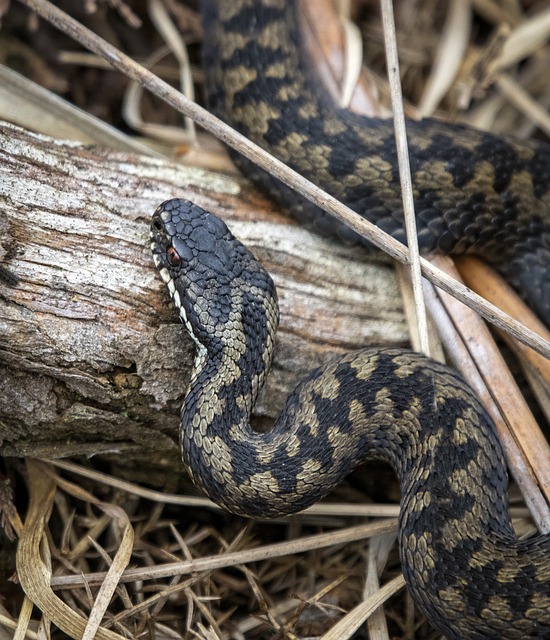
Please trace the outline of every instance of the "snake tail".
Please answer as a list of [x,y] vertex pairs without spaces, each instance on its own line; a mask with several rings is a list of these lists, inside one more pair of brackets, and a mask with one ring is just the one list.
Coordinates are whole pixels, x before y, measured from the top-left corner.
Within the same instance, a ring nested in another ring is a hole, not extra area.
[[398,349],[371,349],[345,355],[309,374],[289,397],[271,432],[257,433],[250,427],[250,414],[271,362],[278,315],[276,292],[270,276],[218,218],[188,201],[172,200],[161,205],[152,218],[151,245],[154,259],[183,323],[197,345],[196,361],[181,413],[181,444],[183,459],[195,483],[215,502],[231,512],[250,517],[274,517],[300,511],[323,497],[355,467],[368,460],[384,460],[392,466],[400,481],[399,549],[404,575],[412,596],[431,624],[450,640],[550,638],[550,538],[546,535],[518,541],[511,526],[507,496],[507,471],[493,423],[472,391],[455,371],[422,355]]

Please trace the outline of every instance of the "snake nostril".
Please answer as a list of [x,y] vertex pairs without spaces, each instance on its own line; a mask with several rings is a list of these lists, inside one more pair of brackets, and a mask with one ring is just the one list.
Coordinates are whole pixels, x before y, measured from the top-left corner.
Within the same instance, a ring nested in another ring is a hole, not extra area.
[[152,221],[152,226],[155,230],[160,231],[162,230],[163,226],[161,219],[159,217],[155,216]]

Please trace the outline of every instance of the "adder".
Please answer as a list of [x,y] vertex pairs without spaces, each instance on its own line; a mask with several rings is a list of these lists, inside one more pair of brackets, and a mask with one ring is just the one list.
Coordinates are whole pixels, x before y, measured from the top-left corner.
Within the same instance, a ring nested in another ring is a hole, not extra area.
[[[384,459],[395,468],[402,490],[399,524],[399,548],[405,579],[413,597],[432,625],[450,640],[550,638],[550,536],[516,539],[508,511],[506,466],[493,423],[471,389],[456,372],[419,354],[395,349],[366,350],[344,356],[310,374],[291,395],[271,432],[260,434],[250,429],[250,413],[270,365],[279,314],[273,280],[219,218],[190,202],[173,199],[161,205],[153,217],[151,246],[154,259],[183,323],[196,344],[196,361],[180,418],[182,455],[193,479],[215,502],[240,515],[270,517],[297,512],[326,495],[352,468],[368,459]],[[206,37],[204,59],[210,105],[215,113],[366,217],[403,240],[401,202],[391,124],[381,120],[357,117],[332,105],[315,87],[300,55],[294,3],[282,0],[203,0],[202,7]],[[549,326],[550,322],[550,148],[433,121],[409,123],[413,177],[421,246],[425,250],[479,253],[506,275]],[[333,231],[333,223],[320,212],[238,156],[235,161],[295,213]]]

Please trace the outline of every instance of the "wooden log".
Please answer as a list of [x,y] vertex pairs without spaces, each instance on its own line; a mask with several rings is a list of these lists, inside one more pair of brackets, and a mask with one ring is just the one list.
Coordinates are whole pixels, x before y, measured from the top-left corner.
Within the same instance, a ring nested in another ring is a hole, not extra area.
[[180,407],[193,360],[193,346],[178,322],[164,286],[154,268],[149,249],[149,219],[159,202],[172,197],[186,197],[221,215],[271,272],[279,291],[282,319],[273,371],[254,411],[257,423],[274,419],[299,377],[334,354],[375,344],[405,345],[407,337],[400,296],[391,264],[380,254],[315,236],[281,215],[243,179],[154,158],[124,154],[52,139],[0,122],[0,195],[2,199],[2,266],[20,280],[15,287],[0,279],[0,438],[2,455],[54,457],[115,453],[171,459],[177,455],[177,427]]

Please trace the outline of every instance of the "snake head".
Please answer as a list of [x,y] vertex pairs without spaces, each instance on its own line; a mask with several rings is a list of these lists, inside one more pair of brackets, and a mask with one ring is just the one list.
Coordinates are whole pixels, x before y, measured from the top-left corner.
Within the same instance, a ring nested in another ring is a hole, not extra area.
[[[268,274],[257,262],[248,249],[232,235],[223,221],[195,204],[184,200],[174,199],[165,202],[158,207],[153,216],[151,226],[151,248],[155,264],[168,288],[181,319],[202,353],[206,350],[212,355],[223,350],[226,344],[235,339],[236,330],[251,322],[247,317],[252,307],[244,302],[253,290],[264,293],[276,299],[273,282]],[[271,311],[264,321],[272,323]],[[255,314],[254,321],[263,320]]]

